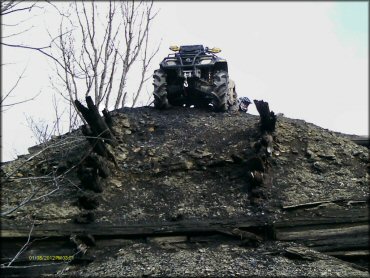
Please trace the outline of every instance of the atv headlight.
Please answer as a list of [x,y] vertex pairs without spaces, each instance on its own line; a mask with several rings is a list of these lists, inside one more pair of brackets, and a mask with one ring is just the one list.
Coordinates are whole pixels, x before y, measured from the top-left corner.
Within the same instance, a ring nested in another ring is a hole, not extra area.
[[204,59],[200,61],[200,64],[203,65],[210,64],[212,61],[212,59]]
[[214,47],[210,49],[207,50],[212,53],[217,53],[221,52],[221,49],[219,48]]
[[167,60],[166,63],[166,65],[171,66],[173,66],[177,64],[176,61],[177,60]]
[[170,50],[175,51],[175,52],[180,50],[180,49],[177,45],[173,45],[169,47]]

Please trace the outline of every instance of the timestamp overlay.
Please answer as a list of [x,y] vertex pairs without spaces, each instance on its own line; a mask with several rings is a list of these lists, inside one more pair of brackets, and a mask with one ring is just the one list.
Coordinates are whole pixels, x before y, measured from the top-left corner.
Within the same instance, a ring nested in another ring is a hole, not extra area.
[[30,261],[69,261],[73,259],[75,257],[72,255],[40,255],[36,256],[29,256],[28,259]]

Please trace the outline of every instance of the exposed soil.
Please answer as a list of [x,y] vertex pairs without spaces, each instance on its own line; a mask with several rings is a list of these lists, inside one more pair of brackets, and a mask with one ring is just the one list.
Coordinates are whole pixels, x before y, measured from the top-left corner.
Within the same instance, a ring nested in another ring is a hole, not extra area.
[[[27,229],[35,222],[40,227],[51,225],[80,225],[86,212],[94,216],[87,221],[99,225],[117,227],[139,224],[196,221],[239,221],[247,219],[265,221],[268,225],[306,215],[318,216],[325,215],[325,208],[332,209],[337,212],[368,208],[368,148],[354,144],[350,139],[304,121],[278,117],[272,154],[269,158],[269,166],[265,173],[264,197],[257,202],[251,202],[246,162],[255,155],[255,144],[261,137],[259,130],[259,117],[239,112],[219,113],[189,108],[172,108],[163,112],[150,107],[126,108],[113,112],[113,126],[119,145],[110,149],[116,158],[118,167],[107,161],[112,174],[106,179],[101,179],[103,191],[99,193],[83,190],[75,170],[91,148],[79,130],[52,140],[45,145],[30,148],[31,153],[2,165],[2,212],[10,211],[24,201],[25,205],[2,217],[2,222],[7,231]],[[96,258],[90,265],[64,268],[63,274],[73,273],[83,276],[95,275],[100,276],[191,276],[218,275],[292,276],[301,275],[326,277],[333,276],[367,276],[365,272],[335,258],[307,249],[316,259],[302,261],[286,257],[284,251],[288,247],[306,248],[295,243],[272,241],[265,242],[255,247],[244,247],[239,244],[221,241],[205,245],[186,242],[164,247],[144,241],[129,241],[125,245],[122,240],[110,246],[104,238],[105,246],[97,245],[88,251]],[[290,211],[293,207],[321,201],[321,205]]]

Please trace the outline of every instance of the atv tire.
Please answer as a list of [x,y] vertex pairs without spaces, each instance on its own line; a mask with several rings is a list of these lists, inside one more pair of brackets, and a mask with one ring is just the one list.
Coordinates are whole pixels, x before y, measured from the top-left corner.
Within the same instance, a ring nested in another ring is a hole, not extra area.
[[229,90],[228,85],[229,81],[228,74],[226,71],[219,71],[214,74],[214,92],[213,90],[214,98],[212,104],[215,110],[218,111],[223,112],[227,111],[228,107],[228,94]]
[[231,111],[236,111],[239,109],[237,93],[236,92],[235,82],[233,80],[229,79],[228,88],[228,110]]
[[158,109],[165,109],[169,107],[169,105],[167,95],[167,90],[166,73],[163,71],[159,69],[160,70],[155,70],[153,75],[153,79],[154,93],[153,91],[154,99],[154,107]]

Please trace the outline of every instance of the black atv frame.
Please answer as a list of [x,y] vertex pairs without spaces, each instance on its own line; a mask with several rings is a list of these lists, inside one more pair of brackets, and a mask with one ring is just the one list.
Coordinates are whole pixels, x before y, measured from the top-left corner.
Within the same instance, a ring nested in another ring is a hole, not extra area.
[[155,71],[153,76],[154,80],[154,104],[156,108],[166,108],[170,105],[179,106],[193,106],[206,107],[211,103],[215,110],[226,111],[230,105],[226,100],[229,94],[228,91],[228,66],[226,60],[214,54],[215,51],[219,52],[221,50],[205,48],[201,45],[190,45],[177,48],[178,52],[171,54],[164,58],[160,64],[160,69]]
[[[181,46],[179,52],[170,54],[166,57],[163,60],[160,64],[160,68],[169,70],[173,69],[186,70],[193,69],[194,71],[197,67],[202,68],[206,68],[212,66],[214,67],[214,70],[221,70],[228,71],[228,68],[226,60],[222,58],[217,56],[210,51],[208,47],[204,48],[203,45],[194,45],[192,46]],[[211,64],[196,64],[196,61],[199,61],[199,59],[203,59],[206,58],[211,58],[212,62]],[[174,60],[174,57],[180,64],[172,65],[167,65],[168,60]],[[190,62],[185,60],[190,59]]]

